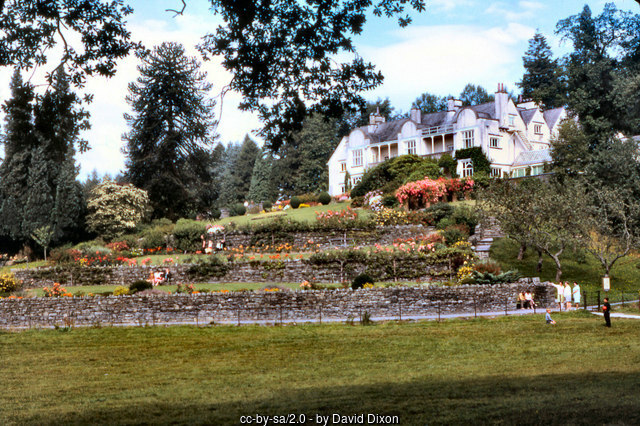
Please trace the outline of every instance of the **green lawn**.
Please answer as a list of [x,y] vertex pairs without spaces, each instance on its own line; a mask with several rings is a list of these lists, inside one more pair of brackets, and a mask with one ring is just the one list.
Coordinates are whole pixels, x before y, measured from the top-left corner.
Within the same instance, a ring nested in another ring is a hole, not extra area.
[[[514,241],[507,238],[495,240],[491,248],[490,256],[501,264],[503,270],[516,269],[528,277],[539,277],[543,280],[553,281],[555,279],[556,269],[555,263],[545,254],[542,273],[535,272],[538,257],[536,252],[530,249],[526,252],[525,258],[521,261],[517,260],[519,245]],[[587,252],[583,254],[571,252],[567,252],[561,259],[563,268],[562,281],[578,282],[584,290],[594,293],[602,288],[601,280],[603,271],[597,259]],[[612,270],[611,277],[611,300],[620,300],[623,291],[627,300],[632,297],[637,298],[640,287],[640,258],[636,255],[632,255],[618,261]],[[604,298],[604,291],[600,295]]]
[[312,325],[279,327],[245,326],[142,328],[118,328],[30,331],[15,333],[0,332],[0,357],[3,361],[0,424],[238,424],[241,415],[327,415],[379,414],[399,416],[400,424],[639,424],[640,416],[640,323],[632,320],[615,320],[613,329],[602,328],[602,318],[583,313],[555,314],[558,326],[545,325],[542,316],[375,325]]
[[[280,287],[288,288],[293,290],[300,289],[300,283],[275,283],[271,284],[261,283],[237,283],[199,283],[193,284],[196,290],[218,291],[223,290],[235,291],[246,290],[258,290],[263,288],[268,285],[276,285]],[[97,294],[107,292],[113,292],[118,285],[101,285],[99,286],[65,286],[65,289],[72,294],[77,295],[85,295],[90,293]],[[155,287],[155,289],[165,292],[172,293],[176,290],[177,285],[165,285]],[[36,288],[24,291],[29,296],[44,296],[44,291],[40,288]],[[340,284],[326,284],[332,287],[340,287]]]
[[[332,203],[328,205],[322,205],[310,207],[294,209],[289,209],[275,212],[251,214],[226,218],[215,221],[215,224],[226,225],[233,221],[236,225],[259,224],[276,218],[280,218],[302,222],[314,222],[316,219],[316,212],[339,211],[350,207],[351,202],[344,202],[342,203]],[[357,211],[360,217],[365,218],[371,214],[370,210],[358,208]]]

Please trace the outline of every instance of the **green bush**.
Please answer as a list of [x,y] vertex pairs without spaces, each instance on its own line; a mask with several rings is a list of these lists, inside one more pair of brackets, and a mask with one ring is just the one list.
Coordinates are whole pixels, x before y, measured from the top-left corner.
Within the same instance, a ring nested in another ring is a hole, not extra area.
[[328,205],[331,201],[331,196],[326,192],[322,192],[318,197],[318,202],[319,202],[324,205]]
[[261,210],[260,211],[260,206],[257,204],[252,204],[247,208],[247,212],[250,214],[258,214]]
[[269,211],[272,207],[272,203],[268,201],[264,201],[262,204],[265,211]]
[[219,208],[215,207],[213,207],[212,209],[211,207],[210,214],[211,218],[215,219],[216,220],[220,218],[221,216],[221,212]]
[[150,289],[154,286],[148,281],[144,280],[137,280],[130,284],[129,289],[129,294],[135,294],[135,293]]
[[301,205],[302,203],[306,204],[318,202],[318,198],[315,194],[311,193],[305,193],[307,194],[298,195],[297,197],[300,201]]
[[290,204],[293,209],[297,209],[300,205],[302,203],[299,197],[295,196],[293,196],[290,201]]
[[475,229],[479,222],[478,218],[476,214],[472,208],[468,206],[459,206],[452,212],[451,218],[455,224],[459,224],[467,226],[471,235],[475,234]]
[[374,280],[369,275],[365,273],[361,273],[353,279],[351,286],[352,289],[358,289],[362,288],[365,284],[374,284]]
[[426,177],[433,179],[436,179],[442,176],[441,170],[439,166],[434,162],[427,162],[418,165],[405,180],[404,183],[417,181],[422,180]]
[[450,154],[447,153],[442,155],[438,161],[438,166],[443,169],[444,173],[451,176],[453,178],[458,177],[456,172],[457,168],[457,160],[453,158]]
[[389,194],[383,196],[382,201],[382,205],[385,207],[389,208],[393,208],[398,207],[399,203],[395,195]]
[[202,244],[200,236],[205,234],[206,230],[206,223],[187,219],[179,219],[174,228],[173,233],[175,241],[175,247],[181,251],[193,252],[199,250]]
[[73,253],[70,250],[72,245],[68,244],[63,246],[55,248],[51,250],[48,257],[50,261],[57,263],[72,263],[75,261]]
[[246,207],[241,203],[237,203],[229,207],[230,216],[244,216],[246,213]]
[[450,204],[444,203],[436,203],[427,208],[426,212],[430,214],[432,218],[434,223],[439,223],[442,219],[450,217],[454,213],[454,208]]
[[138,235],[134,234],[127,234],[120,237],[119,238],[120,241],[122,241],[126,242],[129,248],[132,249],[137,248],[141,248],[139,242],[140,238]]
[[446,228],[443,232],[443,236],[447,245],[450,246],[454,244],[459,241],[465,241],[469,238],[468,228],[464,225],[456,224],[458,225],[451,225]]
[[352,200],[351,207],[362,207],[364,204],[364,197],[362,196],[356,196],[358,197],[353,197]]
[[156,228],[149,228],[142,233],[141,247],[145,249],[149,249],[166,246],[166,235],[160,230]]

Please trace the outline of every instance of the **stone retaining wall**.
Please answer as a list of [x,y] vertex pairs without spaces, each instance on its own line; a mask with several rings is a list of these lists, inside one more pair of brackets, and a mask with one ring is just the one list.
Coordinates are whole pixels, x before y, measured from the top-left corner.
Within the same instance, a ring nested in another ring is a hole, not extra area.
[[[397,239],[404,239],[411,238],[421,235],[427,235],[434,232],[435,228],[421,225],[400,225],[396,226],[388,226],[369,230],[363,229],[354,229],[343,231],[321,231],[288,233],[278,232],[270,233],[246,234],[233,231],[225,235],[225,240],[228,247],[250,246],[254,245],[256,241],[273,246],[282,243],[289,243],[297,250],[304,250],[311,247],[323,250],[349,246],[361,246],[379,244],[386,245],[391,244]],[[215,239],[222,239],[221,234]]]
[[366,311],[373,317],[394,319],[414,315],[465,313],[503,311],[506,307],[513,310],[517,295],[520,291],[531,290],[540,307],[553,304],[555,288],[545,283],[534,283],[530,281],[513,284],[488,286],[468,285],[452,287],[421,286],[417,287],[398,287],[355,290],[344,290],[261,292],[241,292],[198,294],[56,298],[0,299],[0,328],[52,327],[57,326],[139,325],[191,323],[206,324],[213,322],[242,322],[263,321],[276,323],[283,321],[358,318]]
[[[349,282],[360,273],[364,272],[368,265],[356,263],[341,266],[336,264],[312,265],[304,260],[297,259],[285,261],[243,262],[228,263],[229,268],[224,275],[199,277],[189,275],[188,270],[192,265],[174,265],[169,267],[171,274],[171,284],[197,282],[232,282],[285,283],[309,281],[319,283],[328,283]],[[167,267],[157,266],[120,266],[116,267],[57,267],[30,269],[16,269],[12,271],[15,277],[23,282],[23,289],[51,286],[56,282],[66,286],[77,285],[119,285],[128,286],[134,281],[148,279],[151,273],[158,271],[164,271]],[[448,279],[448,265],[429,265],[416,269],[414,264],[406,264],[398,260],[394,271],[390,269],[379,281],[409,280],[429,281],[442,277]]]

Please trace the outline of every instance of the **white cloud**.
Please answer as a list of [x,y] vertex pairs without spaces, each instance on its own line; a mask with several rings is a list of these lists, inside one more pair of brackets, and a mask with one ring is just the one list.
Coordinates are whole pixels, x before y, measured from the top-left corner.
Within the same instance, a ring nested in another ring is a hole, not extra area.
[[372,99],[376,97],[390,97],[394,105],[406,111],[417,96],[426,91],[443,96],[449,94],[457,95],[467,83],[482,84],[490,93],[500,81],[512,89],[521,69],[521,58],[526,42],[534,33],[534,29],[518,24],[510,24],[504,27],[485,28],[454,25],[442,26],[414,27],[391,34],[399,41],[383,47],[362,46],[360,50],[363,56],[377,65],[385,77],[385,83],[367,96]]
[[[122,143],[121,136],[129,130],[122,114],[130,111],[124,97],[128,94],[127,85],[138,77],[137,66],[139,62],[135,57],[131,56],[118,63],[118,73],[110,79],[98,78],[91,79],[87,84],[86,91],[94,94],[94,101],[90,106],[92,129],[83,136],[88,139],[92,150],[79,156],[81,167],[81,177],[87,176],[94,168],[100,173],[114,174],[124,168],[124,156],[121,152]],[[220,102],[219,95],[222,88],[231,80],[231,75],[221,66],[219,61],[203,62],[203,68],[208,74],[208,79],[214,86],[210,96],[217,99],[215,115],[220,121],[217,131],[220,135],[220,141],[225,142],[241,141],[246,133],[258,128],[260,123],[255,114],[239,111],[237,107],[241,98],[237,93],[230,92],[224,97],[224,102]],[[200,57],[195,47],[200,42],[202,35],[212,28],[210,16],[197,16],[186,14],[169,21],[149,20],[137,25],[133,24],[129,25],[133,38],[140,40],[149,48],[166,41],[175,41],[183,44],[189,55]]]
[[539,2],[535,1],[521,0],[515,6],[512,2],[507,3],[501,2],[492,3],[485,11],[486,14],[491,15],[499,15],[509,22],[533,18],[536,14],[538,12],[546,7],[545,5]]

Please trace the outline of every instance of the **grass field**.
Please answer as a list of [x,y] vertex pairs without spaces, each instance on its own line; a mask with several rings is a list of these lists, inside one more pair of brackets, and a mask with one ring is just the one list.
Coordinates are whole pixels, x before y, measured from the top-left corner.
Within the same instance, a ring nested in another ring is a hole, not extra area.
[[399,416],[400,424],[640,424],[640,322],[614,319],[614,328],[602,328],[602,319],[585,313],[555,314],[558,326],[546,326],[541,315],[522,317],[435,322],[375,324],[367,327],[356,325],[315,325],[276,327],[222,327],[118,328],[30,331],[18,333],[0,332],[0,357],[3,361],[0,424],[238,424],[241,415],[270,415],[303,414],[313,421],[315,414],[330,415],[378,414]]
[[[525,257],[522,261],[516,260],[519,246],[515,241],[505,238],[495,240],[491,248],[491,257],[499,262],[504,270],[517,269],[525,276],[532,277],[539,276],[542,280],[554,281],[556,272],[556,265],[549,257],[545,255],[541,274],[535,271],[538,258],[537,253],[531,249],[527,250]],[[585,289],[591,291],[601,290],[602,286],[601,282],[603,271],[600,264],[594,256],[587,252],[581,253],[568,252],[561,257],[563,270],[562,281],[576,281]],[[631,255],[617,261],[611,272],[611,288],[614,293],[621,291],[637,297],[640,289],[640,258],[636,255]]]
[[[341,211],[351,206],[351,201],[340,203],[332,203],[328,205],[322,205],[310,207],[294,209],[289,209],[275,212],[252,214],[247,214],[243,216],[237,216],[221,219],[214,222],[217,224],[226,225],[233,221],[236,225],[254,224],[258,224],[278,218],[302,222],[316,222],[316,212]],[[371,212],[367,209],[358,208],[357,211],[360,217],[365,218],[369,216]]]

